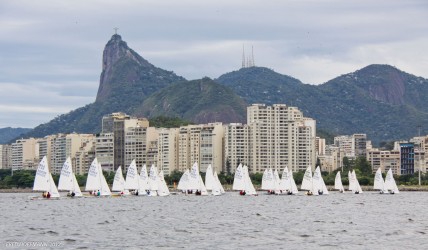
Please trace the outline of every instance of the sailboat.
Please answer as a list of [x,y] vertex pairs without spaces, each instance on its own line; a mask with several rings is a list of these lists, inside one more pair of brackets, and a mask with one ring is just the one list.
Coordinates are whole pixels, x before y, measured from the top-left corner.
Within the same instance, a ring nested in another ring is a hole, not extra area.
[[298,190],[293,177],[291,170],[289,171],[287,166],[286,166],[283,171],[282,177],[281,178],[279,190],[280,188],[281,192],[283,192],[289,195],[296,194],[298,193]]
[[164,178],[163,170],[160,170],[158,176],[158,195],[161,196],[166,196],[170,195],[170,193],[167,185]]
[[217,172],[213,173],[213,170],[211,164],[207,167],[205,177],[205,186],[207,190],[211,190],[213,195],[217,196],[222,194],[221,190],[222,188],[220,183],[218,179]]
[[252,195],[257,196],[257,193],[253,185],[249,175],[248,167],[245,164],[242,168],[242,171],[244,179],[244,189],[245,195]]
[[340,190],[338,191],[341,193],[345,192],[344,191],[344,189],[341,178],[341,174],[340,171],[338,171],[335,178],[335,184],[334,189]]
[[242,194],[245,189],[245,185],[243,172],[242,165],[243,164],[239,164],[235,171],[233,184],[232,189],[233,190],[241,191]]
[[386,189],[390,191],[390,194],[398,194],[399,192],[398,188],[394,179],[393,176],[391,168],[390,168],[387,173],[385,180],[385,183]]
[[137,195],[139,194],[139,187],[140,189],[139,181],[140,177],[139,177],[137,169],[135,160],[133,160],[129,166],[127,170],[127,172],[125,182],[125,189],[130,190],[132,194]]
[[91,165],[88,172],[87,180],[85,189],[86,191],[90,191],[92,193],[96,196],[110,196],[111,192],[109,188],[105,178],[102,172],[101,164],[97,161],[96,157],[91,164]]
[[157,196],[158,194],[157,192],[159,188],[158,185],[158,172],[156,167],[152,164],[152,165],[149,171],[149,177],[148,181],[150,188],[149,196]]
[[382,176],[381,168],[379,167],[376,172],[375,175],[373,189],[378,190],[380,190],[381,195],[382,194],[386,192],[388,192],[386,188],[385,182]]
[[281,193],[280,188],[280,180],[279,175],[277,170],[275,169],[273,173],[274,189],[273,188],[274,194],[279,194]]
[[195,162],[192,167],[189,176],[189,181],[188,186],[189,190],[191,190],[197,195],[208,195],[208,192],[205,186],[201,176],[199,172],[199,168],[197,162]]
[[318,165],[314,172],[313,181],[314,182],[313,186],[317,188],[317,190],[318,194],[322,195],[325,194],[329,194],[328,189],[327,189],[324,181],[321,174],[320,168]]
[[139,177],[139,194],[142,195],[148,195],[150,189],[148,173],[147,174],[147,169],[145,163],[141,169]]
[[355,171],[354,169],[352,172],[348,172],[349,184],[349,188],[347,188],[355,194],[358,194],[363,193],[363,192],[356,176]]
[[278,188],[280,187],[276,187],[275,182],[275,178],[273,170],[270,168],[265,170],[263,176],[262,181],[262,185],[261,189],[263,190],[267,190],[268,192],[268,194],[274,194],[276,189],[276,188],[280,189]]
[[[46,156],[44,156],[38,166],[34,181],[33,188],[34,191],[43,191],[43,198],[59,198],[60,196],[49,169]],[[39,198],[37,197],[31,197],[34,198]]]
[[303,190],[307,190],[307,195],[318,195],[318,189],[316,185],[314,188],[314,184],[312,175],[312,171],[310,166],[308,166],[303,177],[301,188]]
[[82,195],[80,188],[77,182],[77,180],[73,172],[72,167],[71,159],[69,156],[66,161],[64,163],[61,172],[58,184],[58,190],[70,191],[69,192],[68,196],[75,197],[81,197]]
[[190,174],[188,169],[186,169],[186,170],[181,177],[177,186],[177,189],[182,191],[183,193],[187,194],[187,191],[190,190],[189,187],[190,178]]
[[224,189],[223,188],[223,187],[220,182],[216,171],[214,171],[214,187],[212,193],[213,191],[213,195],[220,195],[225,193]]
[[120,196],[121,195],[129,194],[129,191],[125,189],[125,180],[122,173],[122,169],[121,166],[119,166],[116,171],[112,187],[112,191],[119,192]]

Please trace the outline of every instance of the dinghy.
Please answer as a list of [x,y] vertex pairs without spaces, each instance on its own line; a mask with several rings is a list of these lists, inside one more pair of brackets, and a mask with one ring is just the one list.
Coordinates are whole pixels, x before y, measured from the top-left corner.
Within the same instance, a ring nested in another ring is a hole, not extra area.
[[327,189],[324,181],[321,174],[320,168],[318,165],[314,172],[313,178],[313,182],[314,189],[315,191],[315,187],[319,195],[328,194],[329,194],[328,190]]
[[[314,188],[314,184],[312,175],[312,171],[310,166],[308,166],[303,177],[302,183],[301,186],[301,190],[307,190],[306,196],[307,195],[319,195],[318,192],[318,188],[316,185]],[[318,181],[317,184],[319,183]]]
[[196,195],[208,195],[208,192],[205,186],[201,176],[199,172],[199,168],[197,163],[196,161],[193,165],[189,175],[189,181],[188,186],[189,190],[192,190],[192,194],[193,193]]
[[146,166],[145,163],[141,169],[139,177],[139,195],[147,195],[151,192],[150,191],[149,179]]
[[157,192],[159,188],[158,185],[158,172],[156,167],[152,164],[152,165],[149,171],[149,177],[148,181],[150,189],[149,196],[157,196],[158,194]]
[[380,190],[380,194],[382,194],[388,192],[386,188],[385,182],[382,176],[381,168],[379,167],[376,172],[375,175],[373,189],[376,190]]
[[391,168],[390,168],[387,173],[385,180],[385,184],[386,188],[390,193],[391,194],[398,194],[399,192],[398,188],[394,179],[393,176]]
[[139,182],[140,176],[138,175],[138,171],[137,169],[135,160],[133,160],[129,166],[127,170],[127,172],[125,182],[125,189],[129,190],[131,193],[138,196],[139,194],[140,187]]
[[355,171],[354,169],[352,172],[348,172],[349,184],[349,188],[347,188],[355,194],[358,194],[363,193],[363,192],[356,176]]
[[249,175],[248,167],[245,164],[242,168],[243,177],[244,181],[244,195],[250,195],[257,196],[257,193],[253,185]]
[[164,178],[163,170],[160,170],[158,176],[158,195],[161,196],[166,196],[170,195],[170,193],[167,185]]
[[91,164],[91,165],[88,172],[87,180],[85,188],[85,191],[88,191],[95,196],[110,196],[111,194],[110,190],[107,183],[102,171],[101,164],[97,161],[96,157]]
[[122,169],[121,166],[119,166],[115,173],[114,179],[112,187],[112,191],[118,192],[119,195],[125,195],[129,194],[129,191],[125,189],[125,180],[122,173]]
[[183,193],[187,194],[188,190],[190,190],[189,187],[190,178],[190,174],[188,169],[186,169],[186,170],[181,177],[177,186],[177,190],[181,190]]
[[214,171],[214,185],[213,192],[212,190],[213,195],[220,195],[225,193],[225,192],[220,182],[216,171]]
[[335,184],[334,189],[339,190],[340,193],[343,193],[344,191],[344,189],[341,178],[341,174],[340,171],[338,171],[335,178]]
[[82,195],[81,191],[74,173],[73,174],[71,159],[69,156],[66,161],[64,163],[61,172],[58,184],[58,190],[68,191],[69,192],[66,196],[75,197],[81,197]]
[[34,181],[33,188],[34,191],[43,191],[43,197],[31,197],[32,199],[47,198],[45,199],[54,198],[59,198],[60,196],[49,169],[46,156],[44,156],[38,166]]

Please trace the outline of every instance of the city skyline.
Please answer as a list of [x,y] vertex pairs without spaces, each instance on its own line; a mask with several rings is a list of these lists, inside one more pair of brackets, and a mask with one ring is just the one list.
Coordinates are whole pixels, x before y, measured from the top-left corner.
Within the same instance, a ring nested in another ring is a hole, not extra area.
[[75,1],[71,2],[41,1],[34,3],[30,1],[11,2],[1,2],[3,35],[1,39],[0,84],[2,91],[0,95],[0,127],[33,127],[50,120],[56,116],[93,102],[98,88],[103,47],[118,26],[118,32],[133,49],[156,66],[172,71],[190,80],[207,76],[215,78],[222,74],[241,68],[243,44],[247,48],[253,46],[256,65],[271,68],[280,73],[296,77],[305,83],[320,84],[342,74],[348,73],[373,63],[390,64],[409,73],[428,78],[426,70],[428,62],[421,51],[427,51],[428,42],[426,12],[428,5],[423,1],[349,1],[345,3],[341,1],[295,1],[264,3],[260,1],[208,2],[187,1],[178,3],[171,1],[144,2],[140,3],[128,1],[117,3],[113,1],[93,2]]

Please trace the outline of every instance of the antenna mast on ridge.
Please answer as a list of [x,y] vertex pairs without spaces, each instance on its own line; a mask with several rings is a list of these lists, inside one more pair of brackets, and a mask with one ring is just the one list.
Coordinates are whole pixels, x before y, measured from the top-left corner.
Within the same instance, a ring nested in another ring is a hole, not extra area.
[[245,68],[246,63],[245,62],[245,52],[244,45],[243,43],[243,47],[242,62],[242,68]]

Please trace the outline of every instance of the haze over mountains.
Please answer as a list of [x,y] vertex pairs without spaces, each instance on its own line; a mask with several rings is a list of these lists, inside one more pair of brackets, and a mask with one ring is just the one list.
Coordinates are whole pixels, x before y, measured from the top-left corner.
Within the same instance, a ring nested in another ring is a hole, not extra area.
[[352,73],[340,76],[320,85],[304,84],[295,78],[277,73],[267,68],[261,67],[244,68],[223,75],[214,80],[207,78],[189,81],[173,72],[157,68],[127,46],[119,35],[113,35],[106,45],[103,54],[103,62],[98,93],[95,102],[60,116],[47,123],[39,125],[24,136],[42,137],[49,134],[78,132],[83,133],[99,133],[101,129],[101,119],[103,115],[119,111],[138,116],[155,117],[160,115],[183,118],[197,123],[218,122],[246,122],[246,106],[253,103],[263,103],[270,104],[281,103],[298,107],[307,116],[317,120],[317,127],[335,134],[367,133],[369,138],[375,142],[388,140],[407,139],[416,135],[417,125],[426,126],[428,120],[428,80],[401,71],[389,65],[371,65]]

